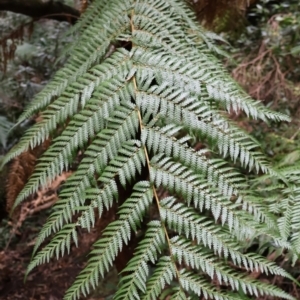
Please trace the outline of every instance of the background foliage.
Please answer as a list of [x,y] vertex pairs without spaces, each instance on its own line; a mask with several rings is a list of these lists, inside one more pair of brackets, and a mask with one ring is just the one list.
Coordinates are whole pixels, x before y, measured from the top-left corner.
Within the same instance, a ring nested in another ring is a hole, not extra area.
[[[65,46],[70,40],[63,37],[64,33],[70,27],[68,23],[48,20],[41,20],[37,22],[32,22],[30,18],[20,15],[8,12],[0,12],[0,47],[0,109],[2,116],[12,123],[14,123],[28,102],[32,99],[35,94],[41,90],[51,77],[55,71],[61,67],[63,63],[63,59],[56,63],[56,61]],[[11,143],[15,143],[20,133],[23,129],[18,129],[11,138]],[[1,153],[7,148],[3,139]]]

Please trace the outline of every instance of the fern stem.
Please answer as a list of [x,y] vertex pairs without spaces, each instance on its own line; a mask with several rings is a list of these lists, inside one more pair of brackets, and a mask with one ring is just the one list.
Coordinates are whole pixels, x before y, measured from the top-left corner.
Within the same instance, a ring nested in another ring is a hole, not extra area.
[[[172,255],[171,244],[170,239],[168,234],[167,229],[163,221],[161,221],[162,226],[165,233],[166,239],[167,241],[170,254],[171,260],[174,265],[180,287],[181,289],[180,278],[180,274],[175,261],[173,254]],[[156,189],[154,185],[152,185],[153,193],[159,212],[160,212],[161,208],[159,200]],[[145,145],[143,145],[143,148],[145,155],[147,166],[149,173],[149,177],[150,175],[150,161],[147,149]],[[142,120],[141,114],[139,109],[137,109],[137,111],[140,127],[141,133],[143,129],[144,131],[144,126]],[[136,79],[134,75],[132,79],[134,86],[136,92],[137,90],[137,88]],[[133,24],[132,27],[133,29]]]
[[[166,239],[167,241],[170,254],[171,260],[174,265],[180,287],[181,287],[180,280],[180,274],[178,269],[173,255],[172,252],[170,239],[168,234],[167,229],[164,222],[161,219],[161,222],[163,229],[165,233]],[[154,185],[152,185],[153,193],[159,212],[160,214],[161,208],[159,200],[156,189]],[[147,165],[147,167],[149,171],[149,176],[150,174],[150,162],[148,153],[147,149],[145,145],[143,145],[143,147],[146,159]],[[143,124],[140,111],[137,109],[141,132],[144,128]],[[133,81],[136,88],[136,81],[135,77],[133,77]]]
[[[161,219],[161,222],[166,238],[168,245],[171,260],[175,268],[176,274],[178,279],[178,283],[180,287],[180,289],[182,289],[180,281],[180,274],[175,261],[172,251],[170,239],[168,234],[167,229],[163,221]],[[158,208],[159,214],[161,210],[161,208],[158,196],[156,190],[155,186],[152,184],[153,194]],[[147,149],[145,145],[143,145],[143,148],[145,155],[148,171],[150,177],[150,161]],[[137,107],[138,121],[139,119],[140,130],[141,132],[145,129],[143,124],[140,110]],[[134,25],[132,21],[134,13],[133,9],[131,12],[131,20],[130,18],[131,29],[132,33],[135,30]],[[134,86],[135,93],[137,93],[137,89],[138,91],[135,75],[132,78],[132,79]],[[131,46],[134,47],[134,44]]]

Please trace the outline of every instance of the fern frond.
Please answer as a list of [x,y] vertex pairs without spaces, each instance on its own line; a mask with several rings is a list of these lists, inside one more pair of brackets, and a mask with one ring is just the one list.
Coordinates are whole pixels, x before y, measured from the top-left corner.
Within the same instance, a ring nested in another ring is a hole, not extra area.
[[191,241],[177,237],[171,238],[171,246],[172,252],[176,257],[181,265],[183,261],[188,266],[194,269],[200,270],[211,277],[211,279],[217,278],[220,284],[229,284],[233,290],[239,291],[241,288],[245,294],[249,293],[251,295],[267,295],[287,299],[287,294],[282,292],[281,290],[252,279],[242,274],[238,274],[228,267],[223,265],[219,262],[217,260],[213,252],[208,251],[204,251],[201,247],[192,245]]
[[190,297],[186,297],[186,295],[182,289],[180,288],[174,288],[172,291],[171,295],[172,295],[170,299],[173,300],[189,300],[192,298]]
[[113,198],[118,196],[117,192],[118,190],[115,176],[118,176],[121,183],[125,188],[127,182],[130,182],[132,178],[136,177],[136,173],[141,173],[142,167],[145,163],[145,158],[144,153],[140,147],[139,141],[127,141],[119,151],[121,153],[113,159],[104,170],[98,179],[101,185],[101,189],[97,188],[87,190],[87,199],[91,199],[89,206],[86,206],[79,220],[79,224],[84,228],[88,228],[90,231],[90,225],[94,226],[95,221],[92,214],[90,212],[93,208],[97,207],[100,213],[102,210],[103,203],[107,209],[112,205]]
[[136,299],[136,295],[138,294],[138,291],[145,292],[146,290],[146,282],[149,272],[149,268],[147,264],[149,261],[155,263],[157,259],[158,253],[160,253],[165,243],[165,234],[163,230],[161,222],[157,221],[153,221],[148,224],[148,228],[146,232],[143,241],[139,245],[135,254],[134,258],[131,259],[126,267],[122,272],[130,272],[130,275],[124,275],[121,280],[119,289],[115,295],[114,299],[119,300],[117,299],[127,300]]
[[[121,184],[126,185],[126,181],[130,181],[137,170],[140,171],[145,159],[141,150],[137,141],[127,141],[119,151],[120,153],[104,170],[100,177],[98,179],[102,184],[100,188],[91,188],[86,190],[86,199],[90,199],[90,204],[85,206],[75,207],[75,211],[79,210],[83,212],[81,214],[78,218],[76,223],[64,225],[61,230],[57,232],[54,238],[32,261],[30,265],[30,270],[41,263],[47,261],[56,253],[57,257],[64,254],[65,248],[70,249],[71,240],[70,238],[75,235],[74,230],[75,226],[79,226],[82,228],[87,228],[90,232],[90,227],[94,226],[95,218],[94,209],[97,208],[100,216],[102,215],[104,205],[108,209],[112,206],[113,200],[118,197],[117,191],[118,191],[115,177],[118,175],[121,179]],[[46,223],[46,229],[39,238],[38,244],[40,244],[45,237],[45,235],[49,233],[49,227]]]
[[223,255],[225,259],[230,257],[234,264],[240,267],[242,266],[250,271],[259,270],[263,272],[284,276],[288,276],[284,270],[256,254],[242,254],[239,249],[240,247],[238,243],[234,241],[233,236],[204,216],[200,216],[192,209],[180,203],[176,204],[174,198],[169,197],[161,201],[161,207],[160,211],[162,220],[168,224],[168,226],[180,234],[184,234],[187,239],[191,238],[192,240],[196,240],[198,244],[202,244],[212,250],[220,256]]
[[[119,80],[115,80],[102,90],[101,96],[104,98],[102,104],[98,99],[98,104],[97,106],[92,103],[83,110],[79,116],[75,115],[74,118],[60,136],[55,139],[53,144],[44,154],[36,168],[36,172],[30,179],[26,187],[21,192],[16,200],[15,204],[17,205],[31,194],[37,191],[40,185],[46,185],[48,181],[51,181],[65,170],[68,170],[70,164],[74,158],[74,155],[80,147],[84,147],[90,138],[94,138],[96,132],[104,128],[105,124],[105,120],[116,108],[120,104],[122,93],[127,93],[123,91],[118,94],[118,90],[121,89],[124,82],[120,82]],[[105,95],[105,90],[108,92],[107,88],[111,87],[113,90]]]
[[[82,206],[81,209],[83,211],[77,223],[83,228],[87,228],[90,232],[90,226],[94,227],[95,221],[95,217],[93,213],[94,208],[98,208],[100,214],[102,214],[103,208],[103,204],[108,210],[112,205],[113,200],[118,197],[117,191],[118,191],[115,177],[118,176],[121,183],[125,188],[127,182],[130,182],[132,178],[136,177],[136,173],[141,173],[142,165],[145,164],[145,159],[144,154],[137,141],[130,141],[125,143],[119,151],[120,155],[116,156],[104,170],[98,180],[101,184],[101,188],[88,189],[86,199],[90,199],[90,204],[87,206]],[[137,144],[137,148],[135,144]]]
[[[261,153],[251,150],[257,146],[247,136],[231,126],[227,126],[222,122],[211,113],[207,112],[203,103],[201,105],[196,99],[190,98],[188,93],[184,93],[179,89],[169,88],[169,84],[165,83],[160,86],[153,86],[149,88],[145,85],[140,87],[141,90],[148,89],[148,92],[138,92],[136,101],[142,112],[148,112],[161,115],[178,125],[183,124],[186,129],[192,130],[200,137],[206,136],[215,141],[218,145],[219,150],[225,157],[228,153],[233,160],[240,158],[243,165],[250,168],[255,167],[257,171],[261,170],[265,172],[269,171],[269,167],[265,159]],[[183,81],[179,80],[180,76],[178,76],[178,81],[185,86]],[[140,81],[144,83],[145,80],[142,76]],[[173,85],[178,86],[177,82]],[[162,75],[163,78],[167,76]]]
[[[194,63],[187,61],[183,61],[182,58],[168,53],[161,53],[161,50],[148,51],[142,48],[137,47],[132,57],[141,73],[149,73],[156,78],[159,83],[163,80],[168,82],[172,86],[180,87],[181,90],[201,97],[203,93],[223,105],[229,111],[231,111],[232,107],[235,112],[241,110],[245,111],[247,115],[252,117],[255,119],[259,118],[264,120],[270,118],[276,120],[289,121],[288,117],[279,113],[274,115],[272,112],[265,108],[258,102],[254,102],[247,96],[241,97],[241,90],[237,90],[237,85],[230,80],[227,85],[224,85],[224,78],[222,75],[222,82],[214,73],[212,78],[211,75],[213,72],[208,72],[204,69],[199,69]],[[149,40],[145,40],[141,46],[143,46],[149,42]]]
[[[125,142],[135,136],[138,126],[138,119],[136,115],[136,111],[134,106],[126,104],[117,108],[114,114],[115,118],[108,119],[107,127],[99,132],[91,145],[87,149],[85,153],[86,157],[82,161],[80,165],[74,174],[68,178],[60,195],[60,198],[54,207],[56,211],[52,213],[40,233],[35,245],[34,253],[45,239],[45,238],[61,229],[64,222],[70,222],[75,211],[78,206],[83,205],[87,193],[87,199],[94,199],[88,189],[94,187],[92,178],[96,173],[101,174],[107,163],[116,156],[119,149]],[[111,189],[112,194],[117,193],[117,189]]]
[[43,264],[50,261],[50,258],[56,255],[57,260],[59,257],[64,255],[66,248],[69,254],[70,250],[71,240],[73,240],[77,246],[78,244],[78,239],[75,224],[67,224],[57,233],[55,237],[53,237],[49,244],[33,258],[28,267],[26,273],[26,275],[30,273],[37,265]]
[[[290,220],[292,231],[291,242],[293,247],[297,250],[297,254],[298,253],[300,252],[300,229],[299,231],[300,225],[300,188],[298,187],[294,189],[294,196],[290,197],[293,202],[292,210],[291,215],[291,222]],[[289,211],[289,209],[286,214],[288,217]]]
[[[73,36],[76,41],[76,42],[80,42],[83,37],[85,32],[93,22],[96,19],[101,17],[101,14],[104,14],[106,6],[107,8],[108,6],[110,1],[108,0],[104,0],[99,3],[95,4],[96,3],[91,3],[87,8],[85,11],[85,17],[83,18],[79,18],[79,19],[70,29],[66,34],[69,36]],[[70,48],[75,46],[72,43],[69,48],[68,46],[66,50],[70,52]]]
[[[76,114],[79,108],[84,106],[88,101],[88,104],[83,115],[89,116],[89,112],[90,110],[100,114],[99,109],[97,106],[99,97],[104,100],[103,103],[104,106],[105,100],[109,102],[108,95],[109,97],[108,91],[111,95],[110,87],[120,86],[121,88],[123,82],[123,89],[126,82],[125,78],[130,69],[128,65],[128,52],[125,50],[119,50],[114,53],[111,58],[108,58],[104,63],[93,68],[91,71],[81,78],[79,82],[72,83],[65,92],[52,103],[42,115],[42,121],[36,124],[28,130],[17,145],[10,150],[5,159],[4,163],[19,155],[19,154],[39,145],[51,135],[58,125],[66,122],[67,118]],[[93,124],[89,124],[92,129]],[[117,87],[114,91],[118,92]],[[121,71],[123,75],[119,76]],[[94,130],[97,130],[96,125]]]
[[161,128],[146,128],[142,132],[141,138],[143,143],[147,145],[147,148],[155,154],[163,154],[170,157],[170,156],[198,174],[203,173],[205,180],[213,186],[217,185],[220,193],[224,196],[234,196],[238,197],[237,202],[243,205],[243,209],[248,211],[254,215],[256,220],[266,222],[270,228],[275,225],[275,221],[272,215],[268,214],[268,208],[262,205],[263,201],[254,197],[250,197],[242,191],[247,187],[246,183],[237,171],[230,167],[228,167],[226,161],[219,159],[208,159],[208,149],[201,150],[197,152],[185,143],[192,139],[188,135],[176,140],[175,135],[180,133],[183,127],[171,124]]
[[161,186],[167,189],[172,193],[175,193],[184,198],[189,206],[193,200],[193,205],[201,211],[205,209],[210,210],[217,221],[220,217],[222,224],[228,223],[229,229],[235,228],[239,228],[240,232],[249,237],[254,233],[250,223],[251,217],[245,212],[238,209],[239,204],[232,203],[229,199],[227,199],[209,187],[205,181],[200,181],[198,176],[185,167],[180,164],[172,162],[169,158],[164,158],[155,164],[153,163],[150,171],[151,177],[157,188]]
[[205,299],[227,300],[236,300],[240,299],[238,295],[234,296],[233,295],[227,296],[224,294],[218,291],[209,284],[205,279],[198,275],[184,269],[180,270],[180,274],[179,278],[181,286],[188,292],[192,292],[198,296],[204,296]]
[[174,267],[174,263],[171,259],[171,258],[167,256],[162,256],[156,265],[156,269],[152,275],[148,280],[145,294],[140,298],[143,300],[148,300],[157,299],[167,284],[170,284],[172,280],[176,277],[176,271]]
[[9,131],[13,125],[13,123],[9,121],[8,120],[6,117],[0,115],[0,144],[5,148],[6,146],[7,140],[8,134],[9,136]]
[[[281,167],[278,171],[287,181],[286,185],[277,184],[277,179],[271,176],[266,175],[256,180],[253,185],[258,191],[259,197],[265,197],[266,193],[268,193],[268,200],[270,203],[270,209],[277,214],[277,221],[280,234],[285,241],[289,241],[291,246],[289,250],[294,264],[298,258],[300,251],[300,211],[300,192],[299,183],[300,185],[299,176],[300,175],[299,168],[299,161],[297,160],[292,167],[288,166]],[[264,184],[266,180],[276,182],[270,186]],[[276,248],[281,246],[276,244]],[[284,161],[282,164],[285,165]]]
[[181,137],[178,141],[174,136],[175,134],[179,134],[182,127],[171,124],[161,128],[148,128],[143,130],[141,140],[142,138],[143,143],[147,145],[147,148],[155,154],[163,153],[167,156],[171,156],[175,159],[178,160],[187,167],[191,168],[196,172],[200,172],[207,177],[208,181],[213,184],[217,183],[220,191],[226,196],[237,195],[239,190],[243,189],[246,185],[244,181],[234,169],[229,167],[225,168],[226,162],[219,159],[209,159],[207,156],[207,150],[204,150],[196,152],[193,148],[189,147],[186,142],[192,139],[190,136]]
[[[90,287],[95,288],[99,281],[99,275],[104,276],[104,273],[108,271],[118,253],[121,251],[124,244],[126,245],[131,238],[131,232],[130,227],[135,231],[137,226],[141,221],[145,213],[151,204],[153,197],[152,190],[148,182],[138,182],[133,188],[133,193],[120,208],[119,213],[119,219],[108,225],[99,241],[94,244],[94,250],[90,253],[97,255],[90,259],[87,266],[77,278],[74,284],[68,291],[64,299],[78,299],[81,292],[84,294],[89,293]],[[53,244],[52,242],[36,256],[29,266],[28,272],[37,265],[44,261],[45,259],[49,260],[52,255],[53,249],[50,254],[48,250]],[[70,225],[65,225],[65,227],[69,228],[69,235],[74,233],[74,224]],[[86,223],[86,220],[80,222],[85,215],[82,215],[76,225],[81,225]],[[70,239],[64,243],[70,245]],[[56,248],[56,252],[59,256],[59,249]],[[58,240],[61,236],[61,234],[57,234]],[[63,252],[63,245],[61,245],[61,251]]]
[[[112,223],[107,227],[103,234],[101,239],[94,245],[95,249],[90,253],[97,255],[91,258],[86,268],[81,272],[72,286],[67,292],[64,299],[78,299],[81,291],[84,294],[89,293],[90,287],[91,286],[95,287],[99,281],[99,275],[104,276],[104,273],[108,271],[114,260],[118,252],[121,251],[123,243],[127,244],[130,238],[126,232],[126,226],[130,226],[129,221],[130,213],[123,216],[121,215],[120,220]],[[136,262],[132,262],[132,264],[139,268],[135,269],[127,267],[130,271],[135,270],[135,274],[140,278],[136,278],[133,276],[125,276],[123,280],[130,279],[132,281],[125,283],[126,287],[135,290],[140,284],[138,280],[145,276],[145,272],[147,272],[147,267],[146,262],[149,260],[153,262],[156,251],[160,251],[161,245],[164,245],[164,234],[162,230],[160,222],[153,221],[148,224],[148,229],[140,249],[137,254]],[[126,289],[125,291],[121,288],[116,296],[123,297],[120,299],[128,299],[125,297]],[[130,293],[127,293],[130,300]],[[138,203],[135,204],[137,210]]]
[[[199,296],[203,295],[207,300],[207,298],[219,300],[232,300],[236,299],[236,300],[240,299],[239,294],[227,296],[225,294],[221,293],[215,289],[211,288],[211,286],[205,279],[201,279],[199,275],[183,269],[180,273],[180,282],[186,291],[190,290]],[[280,299],[287,299],[294,300],[295,298],[282,291],[276,291],[275,287],[274,290],[271,287],[270,289],[271,295],[275,295],[280,297]],[[253,290],[253,294],[258,297],[260,295],[257,289],[255,287]]]
[[[59,257],[70,251],[72,242],[78,243],[77,228],[84,228],[89,232],[96,224],[96,215],[103,219],[103,212],[115,207],[119,214],[107,226],[99,240],[95,243],[87,265],[67,292],[65,299],[72,300],[88,294],[108,271],[123,248],[138,235],[140,240],[132,258],[122,272],[115,299],[155,299],[166,297],[173,299],[196,299],[201,295],[208,299],[239,299],[234,289],[252,295],[267,295],[288,299],[292,298],[273,286],[249,279],[246,272],[257,271],[289,277],[285,271],[260,255],[242,252],[241,241],[265,236],[281,247],[292,248],[300,245],[298,202],[299,191],[289,186],[286,214],[277,223],[273,202],[251,186],[237,167],[250,170],[251,175],[261,172],[285,183],[289,175],[272,169],[267,160],[259,150],[260,144],[230,120],[231,113],[242,111],[251,118],[264,120],[285,121],[288,117],[271,111],[249,97],[232,79],[215,56],[219,51],[212,41],[215,37],[199,26],[194,15],[184,0],[95,0],[70,33],[78,35],[67,49],[68,61],[51,82],[31,103],[21,116],[19,123],[42,109],[42,120],[31,128],[5,158],[4,163],[51,138],[51,146],[42,154],[29,181],[16,199],[15,206],[52,181],[65,170],[72,169],[73,173],[63,185],[53,212],[39,234],[28,272],[41,263],[47,262],[55,255]],[[219,291],[208,279],[217,278],[225,287],[223,292]],[[40,245],[53,234],[48,244],[38,252]],[[193,147],[200,142],[205,149],[196,152]],[[292,247],[286,239],[292,233]],[[144,227],[147,223],[148,228],[145,234]],[[229,266],[228,261],[236,267]]]

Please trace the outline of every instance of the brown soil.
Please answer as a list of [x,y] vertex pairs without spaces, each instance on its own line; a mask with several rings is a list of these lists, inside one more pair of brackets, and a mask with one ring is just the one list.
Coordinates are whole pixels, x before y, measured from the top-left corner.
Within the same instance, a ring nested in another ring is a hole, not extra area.
[[[85,266],[87,259],[91,244],[94,242],[98,235],[97,231],[86,234],[80,233],[79,239],[80,243],[78,249],[73,245],[71,255],[66,255],[58,260],[53,259],[47,264],[42,265],[34,269],[28,276],[25,283],[24,280],[26,269],[30,261],[33,249],[34,239],[37,234],[38,230],[32,227],[36,220],[31,220],[30,223],[23,224],[22,231],[16,236],[11,236],[11,241],[8,240],[6,249],[0,250],[0,300],[59,300],[63,299],[64,293],[71,285],[80,271]],[[113,269],[106,277],[104,281],[93,295],[88,298],[90,300],[96,300],[105,299],[112,294],[116,288],[117,282],[117,272]]]

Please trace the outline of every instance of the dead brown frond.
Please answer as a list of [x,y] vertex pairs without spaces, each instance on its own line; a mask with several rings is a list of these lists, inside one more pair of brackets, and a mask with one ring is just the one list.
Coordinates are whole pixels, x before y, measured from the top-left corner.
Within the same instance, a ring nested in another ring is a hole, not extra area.
[[81,14],[85,12],[85,11],[88,6],[88,0],[81,0],[80,12]]
[[20,208],[20,212],[18,218],[14,224],[14,228],[19,228],[27,217],[34,214],[46,209],[52,207],[58,199],[58,189],[66,180],[72,173],[71,171],[67,172],[64,172],[53,181],[52,181],[50,185],[43,189],[39,190],[33,198],[28,201],[23,202]]
[[[32,174],[38,157],[48,148],[50,144],[50,140],[46,140],[42,145],[33,149],[29,149],[28,151],[23,153],[19,156],[15,158],[11,164],[10,169],[8,175],[6,186],[6,208],[8,212],[10,212],[14,204],[16,198],[27,182],[29,178]],[[22,206],[19,206],[14,212],[12,216],[13,222],[17,224],[20,217],[21,209],[22,211]]]
[[81,14],[85,12],[87,8],[91,3],[94,0],[74,0],[74,4],[76,8],[80,13]]
[[[36,156],[34,155],[32,149],[26,152],[15,158],[10,167],[7,181],[6,208],[8,212],[10,212],[14,204],[16,198],[19,193],[23,188],[33,171],[35,164],[36,160]],[[17,213],[15,211],[14,215]]]

